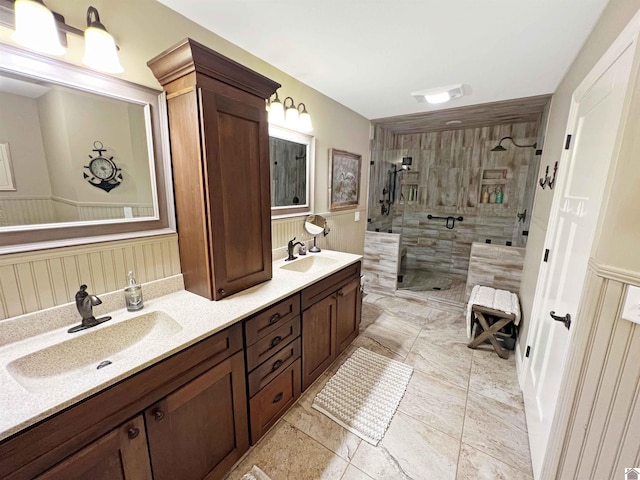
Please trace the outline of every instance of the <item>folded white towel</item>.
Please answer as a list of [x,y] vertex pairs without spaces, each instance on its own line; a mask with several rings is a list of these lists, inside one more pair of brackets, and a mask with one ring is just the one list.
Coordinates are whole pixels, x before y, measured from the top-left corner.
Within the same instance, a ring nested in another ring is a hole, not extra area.
[[471,339],[472,311],[472,306],[477,305],[505,312],[506,314],[515,314],[514,324],[518,326],[521,316],[519,301],[516,294],[505,290],[497,290],[493,288],[477,285],[473,287],[467,307],[467,334],[469,339]]

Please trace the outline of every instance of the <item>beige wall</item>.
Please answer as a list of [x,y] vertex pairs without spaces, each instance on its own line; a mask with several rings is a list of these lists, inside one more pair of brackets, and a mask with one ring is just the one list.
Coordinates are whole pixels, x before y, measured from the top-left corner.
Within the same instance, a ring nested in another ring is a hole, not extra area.
[[[611,0],[553,96],[548,120],[543,153],[540,165],[539,177],[542,177],[546,166],[552,165],[560,159],[563,149],[571,99],[573,92],[620,33],[640,7],[638,0]],[[544,243],[554,190],[537,188],[532,218],[529,233],[521,286],[519,291],[523,315],[520,333],[520,341],[521,353],[524,354],[528,336],[529,318],[531,313],[536,284],[545,246]],[[610,208],[630,207],[638,204],[639,187],[637,182],[634,192],[635,200],[627,201],[627,194],[620,190],[613,189],[613,196],[617,198]],[[628,219],[621,222],[623,229],[633,238],[633,228],[636,233],[636,249],[637,247],[639,222]],[[624,179],[620,178],[616,188],[630,187],[633,180],[633,175]],[[617,255],[627,257],[632,250],[620,250]],[[635,254],[636,265],[640,270],[640,256]],[[617,248],[604,247],[607,251],[611,252]]]
[[[152,0],[48,0],[46,6],[64,15],[68,24],[81,28],[86,24],[86,11],[90,4],[100,11],[101,20],[114,36],[120,48],[120,56],[125,71],[120,78],[161,90],[159,85],[146,65],[147,61],[186,37],[190,37],[282,84],[279,97],[292,96],[296,102],[304,102],[312,117],[316,139],[315,172],[315,212],[328,213],[329,148],[335,148],[362,155],[362,163],[360,203],[361,221],[354,222],[354,210],[329,214],[329,222],[332,232],[320,242],[326,247],[362,254],[364,243],[366,196],[369,173],[369,121],[363,117],[236,46]],[[34,266],[29,255],[3,257],[4,273],[12,273],[0,283],[0,319],[39,309],[42,305],[51,306],[51,301],[41,302],[24,300],[41,296],[54,299],[54,304],[71,301],[70,292],[76,288],[71,285],[66,290],[67,295],[51,295],[57,287],[52,275],[39,277],[37,286],[28,273]],[[274,220],[273,248],[283,247],[290,238],[303,235],[303,218]],[[96,294],[122,285],[93,282],[99,277],[93,263],[84,262],[79,274]],[[83,52],[82,38],[69,35],[69,50],[62,60],[80,65]],[[57,266],[62,260],[62,254],[56,250],[38,252],[38,261],[52,262]],[[147,258],[152,270],[164,276],[164,271],[160,266],[164,260],[162,251],[158,251],[158,255]],[[0,26],[0,42],[13,43],[10,38],[11,30]],[[103,244],[95,255],[103,255],[111,250],[111,244]],[[148,240],[139,240],[140,249],[147,245]],[[74,255],[72,249],[64,255]]]
[[[17,191],[13,192],[0,192],[0,198],[7,198],[36,195],[45,196],[51,195],[51,189],[40,127],[36,99],[0,92],[0,143],[8,142],[11,156]],[[28,163],[23,160],[29,159]],[[19,115],[14,114],[19,111]]]

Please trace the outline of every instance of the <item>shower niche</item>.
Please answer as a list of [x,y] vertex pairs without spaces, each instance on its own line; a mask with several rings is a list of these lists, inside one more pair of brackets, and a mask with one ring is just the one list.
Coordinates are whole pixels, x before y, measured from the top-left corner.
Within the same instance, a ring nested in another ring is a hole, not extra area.
[[480,205],[491,204],[507,205],[506,199],[512,177],[508,168],[501,168],[499,169],[486,169],[482,171],[482,176],[480,184]]

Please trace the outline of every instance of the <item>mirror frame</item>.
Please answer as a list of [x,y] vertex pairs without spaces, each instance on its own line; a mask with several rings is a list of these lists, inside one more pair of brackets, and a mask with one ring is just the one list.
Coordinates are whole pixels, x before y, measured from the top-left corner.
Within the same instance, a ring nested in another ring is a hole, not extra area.
[[0,227],[0,254],[28,251],[171,233],[176,232],[172,182],[165,94],[159,91],[31,52],[6,44],[0,44],[0,72],[23,76],[141,105],[145,106],[145,111],[153,200],[157,216],[149,217],[11,226]]
[[269,137],[290,141],[306,145],[306,169],[307,173],[306,192],[307,203],[296,206],[292,205],[275,207],[271,205],[271,218],[274,219],[313,214],[314,192],[315,147],[315,136],[288,129],[277,125],[269,124]]

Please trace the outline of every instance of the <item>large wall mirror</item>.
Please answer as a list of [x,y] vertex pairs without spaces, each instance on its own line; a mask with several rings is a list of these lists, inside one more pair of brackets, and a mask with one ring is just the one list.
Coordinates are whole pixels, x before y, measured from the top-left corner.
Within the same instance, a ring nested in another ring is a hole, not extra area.
[[174,229],[170,186],[164,172],[170,172],[166,136],[166,114],[159,98],[160,92],[5,45],[0,45],[0,182],[0,253],[19,251],[92,241],[97,237],[119,235],[124,238],[156,230],[160,233]]
[[271,181],[271,206],[272,218],[279,218],[297,215],[307,215],[313,212],[313,184],[315,141],[313,136],[273,125],[269,125]]

